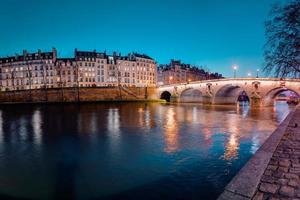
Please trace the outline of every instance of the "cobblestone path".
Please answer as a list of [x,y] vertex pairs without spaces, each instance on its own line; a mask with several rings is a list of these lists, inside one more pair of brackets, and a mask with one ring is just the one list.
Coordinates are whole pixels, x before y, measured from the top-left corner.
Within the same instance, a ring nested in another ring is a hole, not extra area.
[[[253,196],[253,200],[300,200],[300,109],[298,108],[295,112],[287,128],[268,165],[261,179],[254,197]],[[299,126],[295,127],[296,122]]]

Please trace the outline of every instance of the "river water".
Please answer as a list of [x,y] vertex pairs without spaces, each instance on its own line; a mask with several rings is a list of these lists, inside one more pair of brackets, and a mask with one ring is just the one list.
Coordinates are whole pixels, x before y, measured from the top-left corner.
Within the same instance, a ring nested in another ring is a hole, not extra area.
[[94,104],[13,105],[0,107],[0,198],[12,197],[32,199],[183,199],[216,199],[226,185],[239,170],[251,157],[288,113],[290,109],[286,103],[278,103],[273,107],[267,107],[259,109],[251,109],[246,105],[241,104],[237,106],[206,106],[195,104],[126,103]]

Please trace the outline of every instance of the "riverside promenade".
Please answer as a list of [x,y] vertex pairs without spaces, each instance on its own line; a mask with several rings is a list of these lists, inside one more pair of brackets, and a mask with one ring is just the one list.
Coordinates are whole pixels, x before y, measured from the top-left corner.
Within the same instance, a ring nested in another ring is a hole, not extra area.
[[250,200],[248,199],[257,200],[300,200],[300,107],[298,106],[295,110],[291,112],[261,147],[226,187],[224,191],[217,200]]

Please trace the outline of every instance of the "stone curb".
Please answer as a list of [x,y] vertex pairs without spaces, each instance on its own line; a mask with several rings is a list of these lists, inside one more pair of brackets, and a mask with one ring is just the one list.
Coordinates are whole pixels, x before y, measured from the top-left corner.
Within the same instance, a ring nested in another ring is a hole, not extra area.
[[229,183],[225,188],[224,192],[218,197],[218,200],[249,200],[254,196],[261,178],[275,150],[284,134],[287,127],[290,121],[294,114],[296,109],[293,109],[288,115],[280,124],[277,128],[259,149],[255,154]]

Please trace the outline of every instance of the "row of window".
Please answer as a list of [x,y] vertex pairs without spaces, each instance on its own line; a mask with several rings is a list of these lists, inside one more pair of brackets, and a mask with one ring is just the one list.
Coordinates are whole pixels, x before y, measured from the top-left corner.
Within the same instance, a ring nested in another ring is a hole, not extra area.
[[50,64],[54,62],[51,60],[34,60],[28,61],[28,58],[27,61],[15,61],[12,59],[10,60],[6,60],[5,62],[7,63],[2,63],[0,59],[0,67],[5,67],[18,66],[25,65],[40,64],[45,64],[43,63]]

